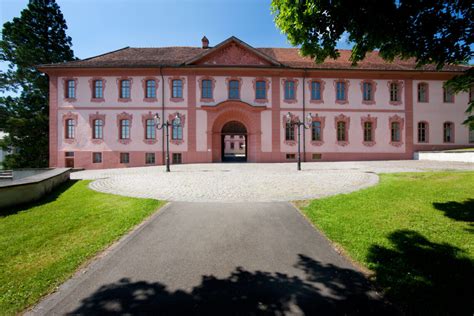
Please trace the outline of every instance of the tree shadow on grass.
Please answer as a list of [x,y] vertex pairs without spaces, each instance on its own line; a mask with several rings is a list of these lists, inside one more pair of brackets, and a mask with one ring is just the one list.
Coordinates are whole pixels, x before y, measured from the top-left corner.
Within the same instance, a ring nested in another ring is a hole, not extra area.
[[57,187],[40,199],[34,202],[22,204],[17,206],[10,207],[4,208],[0,208],[0,218],[18,213],[18,212],[25,211],[33,207],[39,206],[50,203],[56,200],[62,194],[75,184],[79,180],[68,180]]
[[383,302],[378,296],[374,296],[368,282],[360,272],[331,265],[326,265],[300,254],[299,262],[294,266],[302,269],[307,275],[306,280],[282,273],[273,273],[260,271],[250,272],[238,266],[227,279],[213,276],[203,276],[200,284],[189,291],[169,291],[164,284],[143,281],[133,282],[127,279],[100,287],[95,293],[84,299],[79,307],[71,315],[126,314],[186,315],[279,315],[298,312],[307,315],[366,315],[395,314],[394,309]]
[[474,262],[465,256],[464,251],[446,243],[439,244],[431,242],[417,232],[409,230],[399,230],[392,233],[389,238],[395,249],[386,248],[374,244],[369,251],[368,259],[372,266],[371,268],[375,271],[377,283],[386,289],[386,297],[401,307],[406,314],[446,315],[459,314],[471,315],[474,310],[473,290],[474,278]]
[[468,222],[471,227],[465,230],[471,233],[474,233],[474,199],[468,199],[463,202],[450,201],[445,203],[433,203],[433,206],[437,209],[444,212],[444,215],[454,220],[459,221]]

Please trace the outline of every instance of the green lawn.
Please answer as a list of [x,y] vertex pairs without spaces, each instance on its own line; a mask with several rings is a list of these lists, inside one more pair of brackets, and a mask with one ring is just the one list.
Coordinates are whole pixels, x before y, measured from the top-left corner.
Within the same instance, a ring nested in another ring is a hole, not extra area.
[[313,224],[319,228],[333,241],[345,250],[347,254],[373,272],[375,283],[385,290],[386,297],[409,314],[455,314],[459,312],[471,314],[474,310],[474,172],[430,172],[424,173],[382,174],[379,185],[357,192],[312,201],[303,211]]
[[73,274],[78,267],[146,218],[161,206],[163,202],[150,199],[139,199],[100,193],[90,190],[87,181],[70,182],[62,186],[45,199],[35,204],[15,209],[0,211],[0,314],[14,314],[37,302],[39,298],[50,292]]

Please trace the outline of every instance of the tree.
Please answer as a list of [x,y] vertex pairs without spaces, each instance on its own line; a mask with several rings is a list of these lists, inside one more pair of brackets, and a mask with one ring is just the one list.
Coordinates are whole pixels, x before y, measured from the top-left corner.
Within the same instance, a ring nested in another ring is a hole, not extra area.
[[7,156],[4,164],[6,168],[20,167],[45,167],[48,163],[48,76],[36,70],[35,65],[69,61],[74,60],[71,38],[66,35],[67,25],[59,7],[54,0],[30,0],[27,8],[22,11],[20,16],[3,25],[2,36],[0,43],[0,61],[8,63],[8,71],[0,73],[0,91],[7,91],[20,92],[19,96],[0,97],[0,129],[9,134],[0,144],[3,148],[15,150]]
[[[415,58],[418,67],[427,64],[435,64],[439,70],[446,64],[466,64],[474,55],[471,47],[474,42],[474,7],[471,1],[463,0],[303,0],[272,0],[271,8],[275,16],[275,23],[286,35],[293,46],[301,45],[301,53],[306,56],[311,56],[319,64],[327,58],[337,58],[339,54],[336,46],[338,41],[344,33],[348,33],[348,40],[353,43],[351,61],[355,64],[365,58],[367,52],[378,49],[381,57],[388,61],[392,61],[396,58],[406,59]],[[448,83],[456,92],[467,91],[474,82],[473,72],[471,71],[454,78]],[[473,108],[472,101],[467,111],[471,115]]]

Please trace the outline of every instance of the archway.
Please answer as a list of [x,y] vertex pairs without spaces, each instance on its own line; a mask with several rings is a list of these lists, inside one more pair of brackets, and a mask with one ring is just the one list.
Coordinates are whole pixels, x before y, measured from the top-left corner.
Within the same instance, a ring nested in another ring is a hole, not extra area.
[[238,121],[230,121],[225,123],[221,131],[221,160],[224,162],[243,162],[247,161],[247,130],[244,124]]

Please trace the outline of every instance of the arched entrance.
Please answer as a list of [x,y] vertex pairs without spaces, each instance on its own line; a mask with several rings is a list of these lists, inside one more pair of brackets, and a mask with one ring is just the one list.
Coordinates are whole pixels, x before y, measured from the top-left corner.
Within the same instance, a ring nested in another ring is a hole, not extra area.
[[229,121],[222,127],[221,134],[221,147],[222,149],[221,158],[223,162],[247,162],[247,130],[245,126],[241,122],[235,121]]

